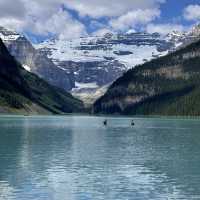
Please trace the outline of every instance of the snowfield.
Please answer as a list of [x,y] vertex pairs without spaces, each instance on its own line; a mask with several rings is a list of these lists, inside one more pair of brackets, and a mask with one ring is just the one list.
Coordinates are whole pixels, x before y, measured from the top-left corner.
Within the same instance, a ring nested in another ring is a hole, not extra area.
[[[46,41],[40,44],[35,46],[38,49],[47,49],[51,51],[48,57],[52,59],[55,63],[58,61],[62,61],[85,62],[96,62],[105,61],[108,59],[117,60],[121,63],[125,65],[128,69],[136,65],[141,64],[153,58],[165,55],[168,51],[159,52],[156,45],[148,45],[150,44],[142,45],[130,45],[119,43],[121,44],[103,44],[100,48],[97,43],[99,37],[89,37],[87,38],[81,38],[68,41],[63,40],[59,40],[55,41],[55,40]],[[129,52],[132,54],[126,55],[118,55],[114,52]],[[80,49],[81,46],[84,49]]]

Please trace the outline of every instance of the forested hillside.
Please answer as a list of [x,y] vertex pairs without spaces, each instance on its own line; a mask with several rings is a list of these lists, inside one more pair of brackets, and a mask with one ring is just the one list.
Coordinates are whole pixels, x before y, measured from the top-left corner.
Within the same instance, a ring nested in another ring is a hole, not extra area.
[[136,67],[130,70],[112,84],[105,95],[95,102],[93,109],[94,113],[118,113],[122,114],[145,115],[200,115],[200,40],[186,47],[168,55],[151,61]]

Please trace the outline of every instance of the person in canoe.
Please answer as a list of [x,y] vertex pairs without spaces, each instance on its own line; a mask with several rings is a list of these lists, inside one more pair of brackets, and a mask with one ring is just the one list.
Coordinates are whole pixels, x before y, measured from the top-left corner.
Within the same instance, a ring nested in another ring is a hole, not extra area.
[[107,124],[107,120],[104,120],[103,123],[105,127]]
[[131,126],[134,126],[135,124],[133,120],[131,122]]

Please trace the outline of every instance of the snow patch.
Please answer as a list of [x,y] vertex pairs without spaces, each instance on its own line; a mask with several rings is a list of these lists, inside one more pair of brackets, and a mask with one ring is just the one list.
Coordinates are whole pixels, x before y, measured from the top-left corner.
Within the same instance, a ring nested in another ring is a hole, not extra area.
[[60,66],[57,66],[58,68],[64,71],[66,71],[68,70]]
[[88,83],[75,82],[75,89],[84,89],[82,88],[94,89],[99,87],[96,82]]
[[17,40],[20,36],[19,34],[14,35],[16,34],[10,35],[5,35],[1,33],[0,34],[0,38],[4,41],[13,41]]
[[26,65],[22,65],[25,70],[29,72],[31,72],[31,70],[30,66]]
[[[56,41],[47,41],[43,43],[36,46],[37,49],[46,49],[50,51],[50,55],[48,57],[56,62],[56,60],[61,61],[85,62],[98,62],[105,61],[109,57],[120,62],[125,65],[128,69],[136,65],[144,63],[144,58],[150,60],[154,57],[151,55],[158,55],[165,54],[165,52],[158,52],[156,45],[152,45],[144,44],[139,46],[135,45],[130,45],[119,43],[121,44],[106,44],[106,41],[100,48],[98,43],[96,46],[97,39],[101,39],[98,37],[90,37],[86,38],[82,38],[76,39],[69,41],[60,40]],[[124,51],[133,52],[129,55],[117,55],[113,52],[119,52]]]

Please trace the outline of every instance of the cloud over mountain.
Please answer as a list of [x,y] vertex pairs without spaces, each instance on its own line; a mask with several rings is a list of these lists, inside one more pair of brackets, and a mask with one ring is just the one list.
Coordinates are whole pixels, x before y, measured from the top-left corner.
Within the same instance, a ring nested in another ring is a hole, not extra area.
[[178,24],[155,24],[151,23],[147,25],[146,30],[149,33],[153,33],[157,32],[163,35],[165,35],[169,33],[173,30],[180,31],[184,31],[184,27],[182,25]]
[[111,17],[116,17],[124,15],[131,11],[139,9],[148,9],[155,8],[159,7],[160,4],[165,2],[165,0],[122,0],[124,1],[118,0],[100,0],[102,1],[96,0],[76,0],[72,1],[70,0],[66,0],[66,5],[72,9],[76,10],[81,15],[87,15],[96,18],[104,16]]
[[190,5],[186,7],[184,11],[184,15],[185,19],[190,20],[191,20],[195,21],[200,20],[200,5],[194,4],[196,5]]
[[137,25],[139,24],[141,25],[146,24],[150,22],[156,18],[160,16],[160,10],[158,9],[149,9],[141,10],[143,9],[139,9],[128,12],[124,15],[121,16],[116,19],[111,20],[110,23],[111,27],[112,27],[117,30],[124,30],[128,29],[133,28]]
[[[84,35],[94,33],[102,33],[106,31],[121,31],[134,30],[138,28],[142,28],[142,30],[148,29],[158,29],[162,23],[163,12],[162,7],[169,2],[166,0],[103,0],[44,0],[15,0],[13,4],[13,0],[0,0],[0,25],[23,32],[30,33],[36,36],[40,36],[47,37],[53,35],[66,38],[78,37]],[[186,8],[182,8],[182,13],[184,9],[184,19],[196,21],[200,19],[199,12],[200,14],[200,5],[196,4],[192,5],[188,5]],[[181,25],[176,25],[180,29]],[[158,25],[155,24],[158,20]],[[153,27],[154,23],[156,26]]]

